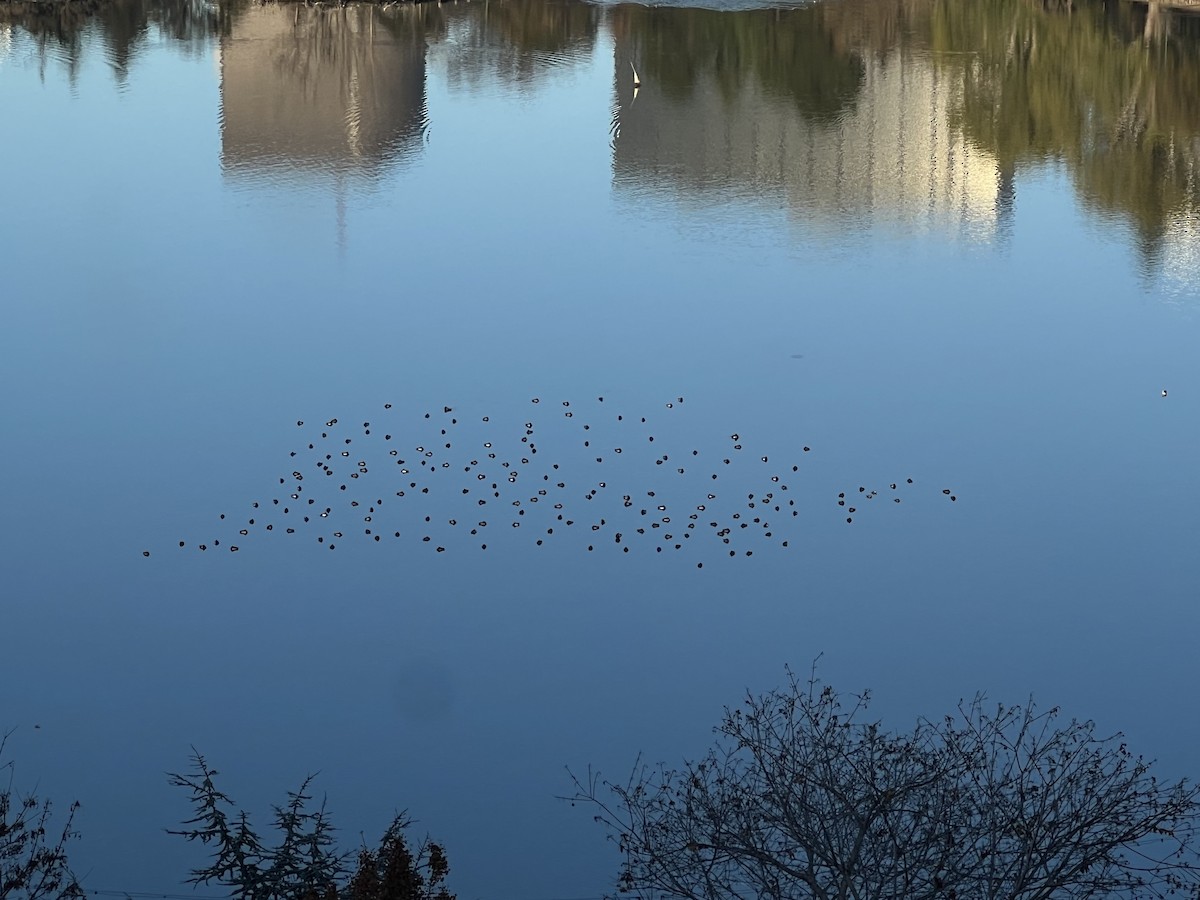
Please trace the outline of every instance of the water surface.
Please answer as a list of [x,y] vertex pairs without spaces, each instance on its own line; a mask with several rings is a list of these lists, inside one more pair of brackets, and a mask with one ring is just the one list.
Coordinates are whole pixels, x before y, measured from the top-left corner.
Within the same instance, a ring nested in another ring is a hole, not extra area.
[[[348,841],[375,835],[404,807],[447,846],[461,898],[593,898],[612,888],[617,860],[589,818],[553,798],[570,790],[564,764],[621,772],[639,752],[667,761],[703,751],[722,707],[812,661],[842,690],[875,687],[878,711],[899,727],[979,689],[1017,702],[1029,694],[1128,735],[1169,774],[1194,773],[1197,492],[1197,33],[1196,20],[1128,4],[1078,4],[1072,14],[1025,3],[851,0],[792,9],[717,10],[531,1],[335,8],[119,1],[86,13],[7,10],[0,31],[3,290],[0,370],[9,474],[0,528],[5,574],[2,717],[22,772],[50,796],[83,800],[75,862],[89,889],[177,893],[196,851],[162,832],[188,811],[163,777],[202,748],[240,802],[261,812],[314,769]],[[797,514],[733,548],[698,518],[704,540],[636,536],[641,517],[704,504],[715,472],[721,526],[783,482]],[[484,552],[456,504],[485,464],[510,517]],[[516,489],[559,472],[578,532],[540,505],[514,530]],[[427,463],[448,417],[458,419],[421,506],[408,503],[393,445]],[[312,497],[341,518],[293,528],[272,502]],[[387,487],[387,539],[361,517]],[[880,492],[849,516],[837,497]]]

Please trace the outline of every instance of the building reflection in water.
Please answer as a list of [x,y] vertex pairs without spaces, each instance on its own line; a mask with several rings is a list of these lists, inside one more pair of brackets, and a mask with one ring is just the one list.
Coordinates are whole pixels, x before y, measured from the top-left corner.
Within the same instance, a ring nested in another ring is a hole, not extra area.
[[222,162],[227,173],[306,178],[331,174],[373,174],[421,149],[428,122],[426,99],[427,50],[432,44],[444,41],[452,51],[445,58],[450,83],[475,83],[489,78],[530,86],[539,72],[549,73],[581,60],[592,52],[601,10],[587,3],[538,0],[506,0],[496,4],[359,4],[340,8],[289,4],[246,6],[221,41],[219,53],[222,107]]
[[[1013,182],[992,153],[973,144],[952,123],[963,96],[962,76],[936,68],[929,56],[896,47],[879,54],[843,51],[825,28],[820,8],[738,12],[738,24],[722,14],[698,10],[671,10],[668,15],[694,19],[682,32],[690,37],[674,47],[654,39],[661,10],[622,6],[616,11],[618,120],[614,132],[614,180],[619,191],[669,191],[683,198],[740,195],[787,210],[795,218],[827,231],[878,225],[956,233],[973,240],[990,240],[1012,207]],[[634,98],[630,62],[636,61],[644,83]],[[743,26],[720,33],[727,23]]]
[[[929,0],[828,0],[796,9],[715,10],[591,4],[575,0],[491,0],[481,3],[358,5],[343,8],[221,0],[85,0],[56,4],[0,1],[0,51],[66,67],[72,81],[86,52],[103,52],[119,85],[137,57],[161,39],[192,54],[216,53],[221,79],[221,155],[228,180],[343,188],[349,183],[376,178],[422,149],[427,131],[426,81],[430,58],[453,96],[469,100],[499,83],[531,95],[612,43],[616,100],[612,160],[617,196],[651,191],[702,206],[723,198],[750,199],[827,232],[882,225],[992,240],[1009,228],[1020,181],[1050,162],[1066,173],[1086,214],[1124,227],[1148,277],[1165,268],[1199,277],[1200,176],[1200,16],[1172,12],[1161,5],[1047,0],[946,3]],[[635,101],[629,62],[636,62],[644,83]]]
[[423,17],[419,9],[384,10],[368,4],[337,8],[309,7],[297,4],[256,6],[246,9],[220,43],[222,165],[228,176],[267,174],[271,179],[306,179],[377,173],[420,148],[426,124],[425,77],[426,39]]
[[421,151],[427,130],[426,59],[429,33],[439,31],[441,17],[436,6],[406,4],[385,9],[375,4],[329,7],[294,4],[268,4],[248,6],[222,38],[218,52],[221,101],[221,163],[227,180],[284,184],[333,193],[337,246],[344,251],[347,241],[347,192],[353,184],[376,179]]
[[[1200,16],[1170,12],[1161,5],[1006,1],[984,4],[937,3],[932,0],[840,0],[793,10],[753,10],[735,13],[621,6],[611,10],[615,44],[614,182],[620,195],[655,190],[691,202],[734,195],[787,211],[791,217],[830,232],[882,223],[992,240],[1011,229],[1019,181],[1050,163],[1067,172],[1083,208],[1098,219],[1123,226],[1148,278],[1170,269],[1172,279],[1200,279],[1200,177],[1200,94],[1188,88],[1200,79]],[[635,101],[629,65],[635,60],[644,80]]]

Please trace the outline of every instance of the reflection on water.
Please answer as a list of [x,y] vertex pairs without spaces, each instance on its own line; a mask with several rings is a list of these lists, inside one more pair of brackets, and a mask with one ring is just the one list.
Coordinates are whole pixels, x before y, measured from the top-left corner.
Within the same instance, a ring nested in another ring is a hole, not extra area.
[[297,169],[314,173],[377,170],[420,147],[425,123],[425,66],[427,17],[421,7],[385,12],[374,6],[331,8],[296,6],[257,6],[247,10],[221,40],[222,164],[229,175],[275,168],[295,178]]
[[[1168,12],[1155,3],[1146,10],[1124,4],[1040,5],[1004,0],[978,4],[857,0],[791,11],[762,10],[737,13],[621,7],[613,12],[614,28],[625,55],[615,65],[622,107],[615,146],[616,182],[625,187],[668,189],[686,197],[709,191],[745,191],[780,202],[800,217],[840,216],[839,227],[877,220],[930,225],[987,239],[1013,207],[1019,168],[1057,160],[1068,163],[1084,203],[1097,214],[1131,223],[1148,270],[1168,251],[1176,274],[1196,216],[1197,85],[1196,50],[1199,19]],[[638,59],[647,81],[633,101],[628,60]]]
[[[1146,272],[1190,270],[1198,187],[1195,175],[1200,133],[1200,19],[1152,5],[1033,3],[1011,0],[963,3],[928,0],[846,0],[799,9],[715,10],[592,5],[571,0],[347,7],[215,5],[195,0],[122,0],[91,6],[84,3],[6,5],[2,21],[32,36],[36,53],[77,70],[86,29],[96,28],[116,79],[121,82],[151,29],[195,53],[216,52],[221,75],[223,165],[228,174],[312,179],[331,173],[378,172],[420,150],[429,123],[425,95],[428,47],[437,45],[447,84],[469,89],[489,79],[526,89],[592,55],[602,34],[614,44],[614,178],[618,191],[655,191],[708,202],[745,194],[828,228],[854,228],[880,222],[993,240],[1011,212],[1023,172],[1049,161],[1066,163],[1087,210],[1132,226]],[[629,63],[635,62],[645,82],[635,101]]]
[[1179,222],[1194,220],[1198,186],[1195,178],[1200,120],[1200,71],[1196,54],[1199,19],[1166,12],[1153,3],[1149,10],[1124,4],[1092,4],[1046,11],[1029,4],[990,2],[969,8],[937,3],[929,12],[929,46],[945,56],[941,66],[963,72],[965,94],[953,120],[971,140],[994,151],[1005,166],[1019,166],[1049,158],[1066,162],[1083,201],[1096,214],[1116,217],[1132,225],[1147,270],[1156,269],[1164,245],[1179,233]]
[[[928,56],[899,48],[880,54],[855,53],[838,47],[823,7],[792,11],[758,10],[738,14],[735,28],[727,28],[729,15],[705,10],[669,10],[623,7],[614,12],[616,33],[626,37],[615,65],[622,107],[614,147],[615,180],[621,188],[670,190],[683,196],[744,191],[786,207],[799,219],[827,221],[840,229],[878,220],[964,232],[978,240],[990,239],[1009,204],[1011,172],[1003,173],[994,154],[971,142],[950,121],[963,100],[962,74],[938,68]],[[678,41],[662,42],[663,18],[688,18]],[[645,83],[634,98],[628,72],[630,59],[639,60]]]
[[559,70],[579,63],[593,53],[603,13],[600,7],[571,0],[514,0],[455,8],[447,40],[446,68],[449,84],[462,88],[475,87],[493,79],[509,84],[528,88]]
[[170,0],[166,3],[155,0],[123,0],[118,3],[101,3],[96,10],[97,23],[105,37],[106,57],[117,81],[123,83],[137,54],[152,38],[152,31],[197,56],[210,52],[213,38],[227,31],[230,22],[229,13],[233,7],[223,7],[207,0]]
[[97,0],[82,0],[76,3],[47,4],[18,2],[0,5],[0,62],[14,52],[18,39],[24,36],[32,40],[31,50],[43,68],[49,59],[65,67],[72,83],[77,76],[82,50],[84,32],[91,24],[97,10],[102,4]]
[[208,52],[213,38],[228,27],[235,4],[221,5],[203,0],[81,0],[57,3],[15,1],[0,5],[0,62],[14,51],[14,26],[20,29],[20,35],[32,41],[31,51],[43,67],[49,60],[64,66],[72,80],[77,76],[89,33],[98,33],[103,54],[118,84],[125,83],[132,62],[155,36],[166,38],[185,53],[199,55]]
[[[937,690],[1029,691],[1154,737],[1144,745],[1189,766],[1199,720],[1188,716],[1200,571],[1190,499],[1200,491],[1194,316],[1145,302],[1173,280],[1195,304],[1200,267],[1194,170],[1200,122],[1196,20],[1134,6],[1075,0],[1073,13],[1036,0],[831,0],[796,10],[707,11],[533,0],[356,7],[117,0],[96,15],[79,6],[0,3],[0,93],[6,185],[0,374],[10,385],[3,418],[32,477],[9,480],[3,532],[8,669],[29,673],[0,702],[9,723],[43,721],[30,749],[48,779],[86,802],[79,865],[100,891],[167,894],[193,863],[158,830],[178,817],[160,805],[159,772],[202,742],[268,788],[316,766],[330,769],[340,820],[360,829],[405,803],[461,857],[464,898],[596,897],[610,887],[611,861],[586,822],[554,804],[563,762],[676,757],[705,739],[714,707],[824,650],[860,685],[893,684],[924,714],[943,708]],[[1138,264],[1156,274],[1136,297]],[[539,865],[514,867],[536,845]],[[630,61],[645,81],[634,99]]]

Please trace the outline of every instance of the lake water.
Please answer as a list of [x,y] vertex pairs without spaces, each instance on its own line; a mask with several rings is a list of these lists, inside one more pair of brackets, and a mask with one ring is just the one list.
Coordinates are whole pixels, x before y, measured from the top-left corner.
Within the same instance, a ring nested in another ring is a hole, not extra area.
[[1196,774],[1200,496],[1200,29],[1194,19],[1129,4],[841,0],[794,9],[715,10],[530,0],[351,8],[115,0],[93,12],[6,7],[0,20],[0,369],[4,444],[0,712],[20,781],[61,802],[83,801],[73,864],[90,890],[174,893],[203,854],[163,831],[188,815],[186,798],[166,783],[198,747],[223,774],[225,790],[261,817],[311,770],[349,844],[375,837],[401,807],[447,847],[459,897],[507,900],[598,897],[612,888],[619,860],[587,813],[555,799],[572,789],[564,766],[624,775],[637,756],[671,761],[706,750],[723,705],[783,683],[787,663],[846,690],[874,688],[876,712],[900,729],[979,691],[1017,703],[1032,695],[1127,736],[1168,775]]

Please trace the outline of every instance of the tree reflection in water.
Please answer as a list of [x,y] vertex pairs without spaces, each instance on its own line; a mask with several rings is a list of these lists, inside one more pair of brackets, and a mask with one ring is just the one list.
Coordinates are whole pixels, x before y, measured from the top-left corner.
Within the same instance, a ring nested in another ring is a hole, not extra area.
[[[1086,0],[843,0],[796,9],[722,10],[592,5],[572,0],[501,0],[485,4],[391,5],[356,8],[267,7],[278,23],[276,65],[278,86],[339,82],[321,89],[343,96],[353,81],[355,109],[384,108],[398,87],[375,40],[381,35],[417,67],[403,78],[407,126],[378,136],[374,162],[382,164],[416,146],[409,138],[426,127],[424,47],[446,45],[440,60],[451,84],[472,84],[487,76],[526,89],[593,54],[605,32],[615,44],[614,77],[622,107],[618,110],[617,169],[621,173],[621,143],[645,142],[638,129],[653,129],[659,150],[694,145],[696,137],[671,123],[702,120],[734,130],[739,111],[767,102],[783,136],[791,128],[796,147],[785,136],[771,191],[786,183],[824,134],[837,134],[865,104],[913,104],[913,115],[930,115],[929,95],[919,103],[887,96],[887,83],[899,70],[907,87],[915,76],[935,85],[933,110],[951,158],[972,160],[997,219],[1011,206],[1018,173],[1049,161],[1066,167],[1086,210],[1131,225],[1146,271],[1154,271],[1190,232],[1197,207],[1196,168],[1200,131],[1200,17],[1166,9],[1160,4],[1108,4]],[[235,42],[240,29],[265,21],[246,0],[75,0],[56,4],[9,2],[0,9],[0,22],[30,36],[36,52],[77,71],[90,29],[94,31],[119,83],[154,33],[192,54],[210,53],[215,42]],[[715,182],[760,190],[764,172],[712,154],[675,167],[665,186],[688,193]],[[851,161],[859,146],[844,135],[837,170],[899,164],[895,160]],[[628,105],[630,61],[644,76],[642,111]],[[814,195],[793,188],[792,208],[812,206]],[[654,166],[639,157],[630,161],[641,177],[654,176]],[[816,184],[833,177],[818,167],[807,174]],[[901,125],[895,125],[897,141],[912,143]],[[946,180],[936,167],[922,177]],[[902,189],[892,203],[910,204]],[[961,190],[982,196],[978,183]],[[945,202],[962,204],[950,190]]]

